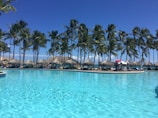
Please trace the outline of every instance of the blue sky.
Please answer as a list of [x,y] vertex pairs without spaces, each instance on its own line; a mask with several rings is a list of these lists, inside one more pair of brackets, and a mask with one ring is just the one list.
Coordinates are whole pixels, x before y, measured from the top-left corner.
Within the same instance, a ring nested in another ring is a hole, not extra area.
[[15,7],[17,11],[15,12],[11,12],[7,14],[2,14],[0,17],[0,28],[6,31],[9,30],[9,26],[17,21],[22,20],[26,21],[28,23],[28,27],[33,31],[38,29],[42,32],[46,33],[52,30],[57,30],[60,32],[65,31],[64,26],[69,24],[70,19],[75,19],[79,21],[79,23],[85,23],[89,28],[93,28],[95,26],[94,25],[98,24],[102,25],[104,29],[106,28],[108,24],[112,24],[111,23],[116,25],[118,30],[124,30],[127,32],[131,32],[132,29],[136,26],[142,27],[146,27],[154,34],[155,34],[155,30],[158,29],[158,0],[16,0],[13,4]]

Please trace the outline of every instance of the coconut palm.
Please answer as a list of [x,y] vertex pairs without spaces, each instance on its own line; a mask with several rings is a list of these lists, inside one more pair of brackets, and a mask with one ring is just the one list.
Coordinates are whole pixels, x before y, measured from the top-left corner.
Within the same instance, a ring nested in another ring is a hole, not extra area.
[[27,26],[28,25],[25,21],[21,20],[16,23],[17,27],[17,33],[16,31],[17,36],[17,40],[15,40],[14,44],[16,44],[19,48],[19,59],[21,63],[21,51],[23,44],[22,45],[23,41],[24,39],[25,41],[26,36],[26,32],[28,32],[27,29],[28,31]]
[[75,39],[77,39],[78,29],[78,21],[75,19],[71,19],[70,22],[69,26],[66,26],[66,32],[65,32],[67,36],[67,37],[69,40],[68,39],[69,51],[70,49],[69,54],[71,58],[72,54],[71,54],[76,47],[77,40]]
[[81,59],[82,56],[82,52],[83,54],[83,63],[85,61],[86,55],[88,53],[86,53],[88,50],[87,51],[88,47],[88,39],[89,41],[88,29],[86,25],[84,24],[80,24],[78,32],[78,41],[77,45],[78,49],[78,54],[80,51],[80,64],[82,61],[82,57]]
[[60,41],[60,45],[59,54],[63,55],[63,56],[65,60],[65,55],[68,54],[68,56],[71,52],[70,53],[71,49],[69,47],[68,43],[68,39],[69,39],[67,35],[67,31],[65,32],[60,34],[58,38]]
[[0,30],[0,59],[1,57],[1,53],[3,53],[3,57],[4,57],[4,53],[9,52],[10,52],[10,47],[8,47],[8,44],[4,42],[6,34],[4,31],[3,32],[1,28]]
[[148,53],[149,55],[149,50],[147,46],[146,47],[147,35],[148,37],[150,33],[148,29],[146,28],[142,28],[142,29],[138,27],[135,27],[132,31],[132,33],[134,37],[135,41],[136,40],[138,52],[140,59],[140,60],[143,64],[145,57],[147,57]]
[[48,51],[49,54],[53,55],[53,59],[54,57],[55,52],[58,52],[60,48],[60,45],[58,32],[56,29],[55,31],[49,32],[49,36],[51,39],[51,46],[49,50]]
[[10,48],[8,47],[7,43],[6,43],[2,41],[0,41],[0,60],[2,56],[2,53],[4,58],[4,53],[9,52],[10,52]]
[[37,30],[35,30],[32,35],[32,39],[33,53],[33,59],[36,65],[38,61],[39,52],[41,47],[45,48],[46,46],[47,40],[45,34]]
[[[19,58],[21,61],[21,55],[20,57],[21,53],[21,47],[20,43],[21,45],[21,40],[22,40],[21,36],[20,36],[23,31],[27,26],[28,25],[25,21],[21,20],[19,22],[18,20],[15,24],[11,25],[8,35],[8,37],[6,38],[10,39],[9,43],[11,43],[8,45],[12,46],[13,44],[13,50],[12,48],[13,51],[13,55],[12,57],[14,60],[15,56],[15,47],[18,46],[19,46]],[[10,58],[10,53],[9,56]]]
[[[12,49],[13,47],[12,52],[13,52],[12,56],[13,60],[15,56],[15,46],[17,45],[18,41],[18,23],[16,23],[12,25],[11,26],[9,30],[8,37],[7,37],[10,41],[9,42],[10,48],[13,44],[13,46]],[[10,58],[10,51],[9,53],[9,60]]]
[[[127,38],[128,34],[124,31],[119,31],[118,34],[118,42],[117,40],[118,44],[118,48],[117,46],[118,50],[122,51],[121,52],[120,58],[121,60],[123,55],[126,51],[127,47],[126,43],[127,45]],[[126,54],[126,59],[127,57],[127,52]]]
[[108,25],[106,32],[106,37],[107,43],[106,41],[108,53],[108,61],[112,61],[111,60],[112,55],[116,56],[118,54],[116,52],[118,48],[117,43],[116,28],[117,27],[113,24],[109,24],[111,25]]
[[[140,46],[142,51],[141,56],[142,61],[144,62],[145,61],[144,58],[145,60],[144,55],[145,57],[149,56],[149,60],[150,58],[149,45],[151,45],[151,40],[150,42],[151,38],[150,39],[151,35],[150,37],[150,31],[146,28],[142,28],[140,34],[141,46]],[[150,44],[147,44],[148,43]]]
[[[104,43],[105,45],[105,35],[101,25],[95,25],[94,29],[93,30],[92,37],[94,42],[93,46],[94,46],[95,53],[94,54],[94,61],[95,63],[95,58],[97,54],[98,56],[98,57],[102,55],[102,52],[105,46]],[[99,59],[98,60],[99,62]]]
[[10,11],[15,11],[15,10],[14,6],[10,5],[10,3],[14,0],[0,0],[0,15],[2,13],[6,13]]
[[31,38],[30,30],[27,28],[25,28],[21,31],[20,36],[22,45],[21,50],[23,50],[23,54],[22,52],[23,55],[22,64],[24,64],[25,58],[26,50],[29,50],[31,45],[31,43],[30,36]]

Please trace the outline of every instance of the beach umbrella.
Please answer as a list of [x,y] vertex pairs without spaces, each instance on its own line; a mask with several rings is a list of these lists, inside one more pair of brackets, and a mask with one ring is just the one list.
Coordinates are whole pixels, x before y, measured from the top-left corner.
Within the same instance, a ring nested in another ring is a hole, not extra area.
[[118,63],[122,61],[118,59],[114,61]]

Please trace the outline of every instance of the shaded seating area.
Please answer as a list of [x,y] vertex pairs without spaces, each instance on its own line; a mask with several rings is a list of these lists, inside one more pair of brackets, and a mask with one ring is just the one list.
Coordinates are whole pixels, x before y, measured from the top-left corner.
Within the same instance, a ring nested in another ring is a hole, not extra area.
[[143,66],[144,70],[154,70],[154,64],[153,64],[150,62],[145,62]]
[[77,69],[79,65],[79,64],[75,59],[68,57],[64,57],[58,56],[60,57],[56,57],[48,59],[49,64],[48,67],[50,69]]
[[127,69],[130,70],[141,70],[142,69],[141,64],[142,66],[141,62],[136,62],[128,61],[127,64]]
[[77,65],[76,67],[77,63],[73,60],[71,59],[67,59],[64,63],[63,61],[62,67],[63,65],[63,69],[77,69]]
[[21,68],[33,68],[34,66],[34,65],[33,61],[29,60],[27,60],[22,66]]
[[39,60],[34,66],[34,68],[47,68],[48,62],[45,60]]
[[20,66],[20,61],[13,59],[11,59],[8,63],[7,69],[8,68],[19,68]]
[[81,69],[84,70],[92,70],[94,67],[94,63],[89,59],[88,59],[82,64]]
[[115,62],[110,62],[106,60],[104,61],[99,63],[99,68],[102,70],[111,70],[112,67],[113,69],[114,63]]
[[51,59],[49,60],[49,64],[48,68],[51,69],[60,69],[62,65],[61,60],[57,59],[59,58],[53,58],[55,59]]
[[158,62],[154,64],[154,69],[157,70],[158,70]]

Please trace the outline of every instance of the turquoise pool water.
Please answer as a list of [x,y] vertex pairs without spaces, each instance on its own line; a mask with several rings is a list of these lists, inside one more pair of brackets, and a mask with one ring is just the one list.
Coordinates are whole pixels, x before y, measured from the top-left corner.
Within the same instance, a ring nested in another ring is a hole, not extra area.
[[154,97],[156,96],[154,89],[158,84],[158,72],[147,72],[140,74],[101,74],[93,73],[71,72],[60,71],[44,70],[4,70],[8,74],[4,77],[0,77],[0,118],[158,118],[158,98]]

